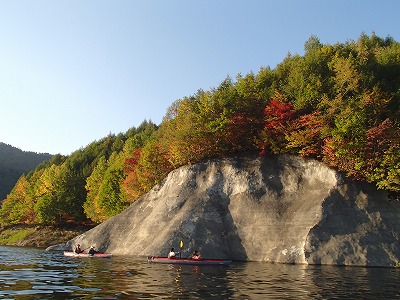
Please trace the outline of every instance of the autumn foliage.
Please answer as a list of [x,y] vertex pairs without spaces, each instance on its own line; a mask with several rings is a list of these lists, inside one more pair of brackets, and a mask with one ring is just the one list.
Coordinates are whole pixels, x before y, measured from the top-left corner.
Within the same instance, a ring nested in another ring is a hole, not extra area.
[[29,175],[20,178],[13,190],[3,202],[0,212],[1,224],[38,223],[82,222],[88,220],[99,223],[127,208],[130,204],[163,180],[169,172],[184,165],[192,164],[212,158],[229,156],[246,152],[257,152],[261,155],[288,154],[315,158],[344,173],[350,178],[367,181],[382,189],[399,194],[400,187],[400,44],[389,37],[384,39],[373,34],[369,36],[362,34],[358,40],[332,45],[322,45],[316,37],[312,37],[305,43],[305,55],[288,55],[274,70],[263,66],[257,74],[238,75],[234,81],[229,76],[216,87],[207,91],[199,90],[196,94],[174,101],[160,125],[145,121],[137,128],[131,128],[125,134],[110,135],[79,150],[67,157],[58,157]]

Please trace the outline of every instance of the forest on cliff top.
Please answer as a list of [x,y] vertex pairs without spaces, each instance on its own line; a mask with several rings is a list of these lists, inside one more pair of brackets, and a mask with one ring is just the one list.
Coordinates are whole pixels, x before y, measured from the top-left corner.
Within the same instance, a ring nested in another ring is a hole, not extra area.
[[246,152],[257,152],[261,155],[280,154],[284,153],[317,159],[354,179],[370,182],[378,188],[398,195],[400,188],[400,44],[392,38],[361,34],[357,41],[351,40],[333,45],[321,44],[318,38],[313,36],[306,41],[304,55],[290,54],[275,68],[261,67],[258,73],[238,74],[235,79],[227,77],[216,87],[206,91],[200,90],[171,104],[162,122],[158,125],[146,120],[138,127],[117,135],[111,134],[80,149],[68,156],[54,155],[50,161],[40,164],[34,171],[20,177],[13,189],[3,202],[0,211],[0,222],[2,226],[16,224],[55,224],[92,222],[99,223],[122,211],[164,178],[171,171],[181,166],[215,158],[225,157]]

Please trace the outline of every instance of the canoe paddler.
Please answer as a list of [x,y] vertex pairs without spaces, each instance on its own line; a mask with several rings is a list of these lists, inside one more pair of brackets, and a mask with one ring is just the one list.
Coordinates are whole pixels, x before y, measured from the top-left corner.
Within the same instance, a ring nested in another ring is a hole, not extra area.
[[74,252],[77,254],[83,253],[84,251],[83,249],[82,251],[80,244],[76,244],[78,245],[76,246]]
[[176,258],[176,255],[180,253],[179,252],[175,252],[174,248],[173,247],[169,250],[171,251],[168,253],[168,258],[173,258],[171,259]]
[[88,252],[89,255],[93,255],[99,252],[97,251],[96,251],[94,246],[91,246]]
[[200,260],[201,258],[200,254],[199,254],[198,250],[195,250],[192,254],[192,260]]

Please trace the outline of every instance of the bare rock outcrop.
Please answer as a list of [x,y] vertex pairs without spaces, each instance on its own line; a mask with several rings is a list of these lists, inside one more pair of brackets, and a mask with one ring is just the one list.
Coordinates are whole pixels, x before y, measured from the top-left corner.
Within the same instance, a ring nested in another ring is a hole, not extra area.
[[179,240],[184,241],[183,256],[187,256],[194,249],[199,249],[203,257],[216,258],[230,258],[236,260],[263,261],[289,263],[377,266],[397,266],[400,260],[400,201],[390,201],[386,192],[376,190],[372,185],[348,180],[322,163],[315,160],[283,155],[273,157],[245,156],[210,161],[180,168],[171,172],[164,181],[136,201],[126,210],[87,232],[61,245],[57,245],[54,249],[70,249],[77,243],[84,245],[95,244],[100,250],[110,252],[116,255],[144,255],[165,256],[171,246],[179,249]]

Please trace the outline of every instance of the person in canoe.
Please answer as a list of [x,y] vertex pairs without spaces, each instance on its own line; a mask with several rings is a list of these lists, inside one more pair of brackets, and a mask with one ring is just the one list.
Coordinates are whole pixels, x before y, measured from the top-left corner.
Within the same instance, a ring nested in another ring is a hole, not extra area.
[[99,252],[97,251],[96,251],[94,246],[91,246],[88,252],[89,255],[93,255]]
[[199,250],[195,250],[192,254],[192,255],[191,259],[194,260],[201,260],[201,257],[198,251]]
[[169,254],[168,252],[168,258],[172,258],[172,259],[176,258],[176,255],[180,253],[179,252],[175,252],[174,248],[172,247],[170,250]]
[[84,251],[83,249],[82,251],[80,244],[77,244],[77,245],[74,250],[75,253],[78,254],[85,252]]

